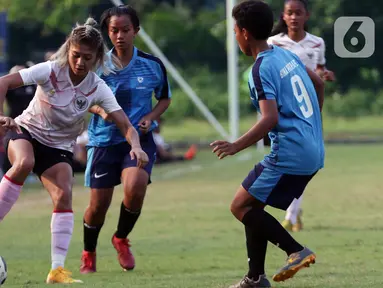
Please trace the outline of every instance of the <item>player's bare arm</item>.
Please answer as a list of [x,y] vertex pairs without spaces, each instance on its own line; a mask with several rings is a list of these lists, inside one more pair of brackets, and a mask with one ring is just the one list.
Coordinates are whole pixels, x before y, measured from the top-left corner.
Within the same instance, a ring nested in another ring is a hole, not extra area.
[[317,95],[319,103],[320,111],[322,111],[324,100],[324,91],[325,87],[324,82],[315,72],[308,68],[306,68],[308,74],[314,85]]
[[317,68],[315,72],[325,81],[327,81],[332,82],[336,80],[336,79],[335,75],[333,71],[329,70],[323,65],[317,65]]
[[166,111],[169,106],[171,102],[171,98],[163,98],[158,101],[156,105],[151,112],[143,117],[139,122],[139,128],[141,132],[146,133],[148,132],[151,126],[152,121],[156,120],[154,119],[159,119],[162,114]]
[[265,137],[269,131],[277,125],[278,121],[278,113],[277,104],[275,100],[259,100],[260,109],[262,116],[260,120],[246,133],[233,143],[228,142],[219,140],[214,142],[209,145],[213,147],[213,152],[221,159],[229,155],[233,155],[239,152],[256,143]]
[[88,111],[91,113],[96,114],[97,114],[101,117],[106,121],[111,121],[111,119],[108,114],[107,114],[103,108],[97,105],[93,105],[95,106],[90,107]]
[[24,85],[23,81],[19,73],[18,72],[16,73],[11,74],[1,77],[0,78],[0,113],[2,116],[3,112],[3,105],[7,91],[10,89],[14,89],[16,88]]
[[141,168],[145,166],[149,161],[147,154],[142,150],[138,133],[131,123],[124,111],[122,110],[115,111],[107,115],[114,122],[131,146],[132,148],[130,153],[131,157],[137,159],[137,166]]

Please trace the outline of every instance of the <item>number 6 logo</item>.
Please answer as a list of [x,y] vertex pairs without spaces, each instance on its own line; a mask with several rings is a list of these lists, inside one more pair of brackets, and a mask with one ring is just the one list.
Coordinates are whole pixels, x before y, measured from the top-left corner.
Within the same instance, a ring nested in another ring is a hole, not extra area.
[[342,58],[367,58],[373,55],[375,48],[375,26],[374,22],[371,18],[367,17],[340,17],[335,21],[334,26],[334,48],[336,55]]

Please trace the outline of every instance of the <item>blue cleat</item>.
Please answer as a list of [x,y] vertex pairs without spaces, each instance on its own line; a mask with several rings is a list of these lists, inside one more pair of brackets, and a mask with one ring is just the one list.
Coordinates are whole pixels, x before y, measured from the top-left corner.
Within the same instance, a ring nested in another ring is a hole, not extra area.
[[281,282],[293,277],[298,271],[315,263],[316,255],[310,250],[308,248],[304,248],[303,250],[292,254],[287,258],[287,262],[285,266],[284,266],[273,276],[273,280],[276,282]]

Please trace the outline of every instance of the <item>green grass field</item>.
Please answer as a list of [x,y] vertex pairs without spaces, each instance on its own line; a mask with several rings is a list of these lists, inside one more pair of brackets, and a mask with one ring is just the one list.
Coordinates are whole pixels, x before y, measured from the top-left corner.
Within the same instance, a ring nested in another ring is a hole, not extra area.
[[[201,152],[194,162],[158,167],[154,169],[153,182],[149,189],[143,213],[131,237],[137,263],[136,270],[124,273],[119,266],[110,239],[116,225],[122,193],[119,187],[115,193],[115,197],[99,240],[98,255],[98,273],[84,276],[78,273],[82,248],[82,214],[88,202],[88,191],[83,188],[81,175],[77,175],[77,184],[74,189],[75,229],[66,267],[74,272],[74,276],[85,282],[78,287],[169,287],[186,288],[225,287],[241,278],[247,270],[247,261],[243,227],[230,215],[229,206],[235,190],[261,155],[252,149],[234,157],[219,161],[208,151]],[[273,287],[293,287],[297,288],[322,287],[382,287],[383,221],[382,205],[383,199],[381,175],[382,168],[382,146],[327,146],[326,166],[310,184],[304,197],[304,230],[294,236],[317,253],[317,264],[298,273],[296,277],[283,283],[273,283]],[[39,185],[26,187],[16,206],[1,224],[0,243],[0,254],[7,260],[9,273],[5,287],[45,287],[44,281],[50,267],[50,230],[51,204],[48,196]],[[274,246],[269,244],[266,267],[269,277],[284,263],[286,255]],[[268,209],[279,219],[283,219],[283,211]]]
[[[379,116],[367,116],[353,119],[335,118],[324,115],[323,118],[324,133],[325,139],[364,139],[374,137],[381,137],[383,130],[383,117]],[[161,132],[166,140],[173,141],[209,141],[214,140],[221,136],[211,126],[207,121],[203,120],[186,119],[179,122],[170,121],[166,121]],[[257,117],[255,113],[254,116],[241,117],[239,127],[241,134],[247,131],[257,122]],[[229,126],[228,122],[223,120],[219,123],[229,132]]]

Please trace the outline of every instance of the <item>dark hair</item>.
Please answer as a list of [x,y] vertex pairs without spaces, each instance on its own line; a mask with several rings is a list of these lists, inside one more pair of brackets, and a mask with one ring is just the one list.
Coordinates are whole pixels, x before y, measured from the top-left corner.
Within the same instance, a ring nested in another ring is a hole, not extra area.
[[[288,28],[286,23],[283,18],[283,11],[280,16],[279,21],[274,28],[271,33],[271,36],[273,36],[281,33],[286,34],[288,33]],[[285,0],[284,3],[285,4],[292,1],[297,1],[301,3],[306,11],[307,12],[309,11],[308,6],[308,1],[306,0]],[[306,22],[304,25],[304,30],[307,31],[308,31],[308,26]]]
[[110,18],[113,16],[120,16],[125,15],[130,16],[130,18],[134,28],[135,29],[139,28],[140,24],[139,18],[137,14],[137,12],[132,6],[128,5],[122,5],[118,6],[115,6],[104,11],[102,15],[101,14],[100,23],[101,29],[107,29],[109,24]]
[[253,37],[257,40],[266,40],[270,35],[273,25],[273,14],[271,9],[267,3],[260,1],[248,0],[236,5],[232,11],[232,15],[235,20],[237,25],[240,29],[244,29],[248,30]]

